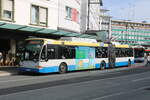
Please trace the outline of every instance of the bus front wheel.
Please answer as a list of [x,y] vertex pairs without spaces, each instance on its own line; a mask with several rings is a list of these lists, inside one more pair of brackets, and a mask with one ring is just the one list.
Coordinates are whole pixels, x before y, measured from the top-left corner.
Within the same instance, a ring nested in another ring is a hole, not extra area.
[[65,63],[61,63],[59,67],[59,73],[62,74],[66,73],[67,71],[67,65]]

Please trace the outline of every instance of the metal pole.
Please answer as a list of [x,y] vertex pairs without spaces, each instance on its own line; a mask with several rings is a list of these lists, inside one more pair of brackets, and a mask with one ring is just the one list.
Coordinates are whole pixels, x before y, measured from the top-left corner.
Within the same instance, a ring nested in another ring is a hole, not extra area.
[[88,14],[87,18],[88,16],[87,21],[87,30],[89,30],[90,17],[90,0],[88,0]]
[[111,17],[109,20],[109,24],[108,37],[108,38],[110,42],[112,37],[111,26]]
[[58,20],[57,25],[58,23],[57,28],[58,30],[59,27],[60,22],[59,24],[59,22],[60,18],[59,20],[60,12],[60,0],[58,0]]
[[125,40],[125,44],[127,44],[127,40],[128,28],[128,21],[126,24],[126,29]]

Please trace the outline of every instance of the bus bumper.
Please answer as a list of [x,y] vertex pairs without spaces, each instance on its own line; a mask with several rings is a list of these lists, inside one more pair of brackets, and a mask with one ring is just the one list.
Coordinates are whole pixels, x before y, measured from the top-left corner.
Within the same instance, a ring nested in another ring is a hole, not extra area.
[[40,68],[30,68],[20,67],[19,70],[21,72],[29,72],[42,73],[48,73],[59,72],[59,68],[58,67],[54,67]]
[[30,68],[20,67],[19,70],[21,72],[34,72],[38,73],[39,71],[39,69],[34,68]]

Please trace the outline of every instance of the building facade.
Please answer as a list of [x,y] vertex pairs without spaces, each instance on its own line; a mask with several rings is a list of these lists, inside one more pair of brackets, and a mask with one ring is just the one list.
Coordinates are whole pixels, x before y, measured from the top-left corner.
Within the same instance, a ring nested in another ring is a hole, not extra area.
[[[0,0],[0,35],[1,33],[0,41],[4,43],[6,43],[6,47],[3,47],[1,44],[0,51],[11,51],[9,52],[14,53],[17,51],[15,50],[17,43],[16,45],[17,40],[23,39],[28,37],[31,36],[36,36],[43,37],[54,38],[60,35],[68,34],[72,32],[79,33],[80,35],[80,0],[24,0]],[[4,48],[8,48],[6,50],[2,49]]]
[[[89,0],[0,0],[0,48],[0,52],[4,52],[4,54],[6,54],[10,53],[15,55],[19,46],[20,42],[26,38],[31,37],[42,37],[58,39],[61,37],[66,36],[76,37],[87,38],[96,38],[86,34],[82,34],[87,30],[88,9],[89,5],[88,5]],[[97,3],[97,6],[90,6],[92,13],[90,13],[89,12],[90,20],[89,18],[90,24],[89,25],[90,29],[99,29],[98,22],[99,24],[99,19],[97,16],[93,16],[92,14],[93,13],[98,13],[99,15],[99,6]],[[82,33],[82,27],[86,27]],[[102,0],[97,0],[95,1],[99,1],[98,4]],[[86,13],[84,9],[82,9],[86,7]]]
[[109,27],[111,23],[110,24],[111,18],[111,16],[110,16],[106,13],[110,10],[104,9],[100,9],[100,13],[101,11],[100,16],[100,24],[101,22],[100,26],[100,30],[109,31],[109,28],[111,27]]
[[58,3],[58,10],[59,8],[58,12],[59,10],[58,14],[59,12],[58,17],[59,17],[58,22],[58,29],[62,29],[63,30],[75,32],[80,33],[80,22],[81,6],[81,0],[59,0]]
[[81,23],[80,25],[81,33],[85,33],[87,31],[93,31],[91,30],[95,31],[99,31],[100,29],[100,16],[99,18],[100,14],[100,9],[102,5],[102,0],[81,0]]
[[110,11],[106,9],[100,9],[100,13],[101,11],[100,16],[100,27],[101,33],[105,34],[103,38],[102,36],[100,37],[104,39],[104,37],[108,40],[111,36],[111,16],[109,16],[108,12]]
[[0,0],[1,4],[1,15],[0,17],[1,21],[10,22],[13,24],[22,25],[43,27],[53,29],[57,29],[58,21],[58,0],[25,0],[27,1],[21,0]]
[[150,46],[150,24],[148,23],[141,23],[128,21],[112,20],[111,24],[112,32],[112,39],[113,41],[123,43],[121,44],[137,45]]
[[14,54],[16,53],[16,49],[17,41],[28,37],[29,36],[35,36],[40,34],[34,32],[37,31],[38,33],[38,29],[42,34],[42,29],[50,29],[57,30],[58,22],[58,0],[17,0],[0,0],[0,36],[1,34],[0,41],[0,51],[2,52]]

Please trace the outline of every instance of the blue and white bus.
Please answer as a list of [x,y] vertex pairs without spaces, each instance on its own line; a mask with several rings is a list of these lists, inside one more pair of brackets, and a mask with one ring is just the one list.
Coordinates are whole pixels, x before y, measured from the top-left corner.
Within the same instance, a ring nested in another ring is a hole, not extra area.
[[55,72],[64,73],[68,71],[86,70],[89,69],[103,69],[113,67],[129,66],[134,63],[133,49],[130,46],[126,45],[112,45],[109,49],[109,44],[101,43],[97,42],[91,43],[87,42],[59,40],[48,39],[40,38],[28,38],[30,39],[26,39],[24,44],[24,48],[22,51],[21,63],[20,71],[23,72],[28,72],[47,73],[51,73]]

